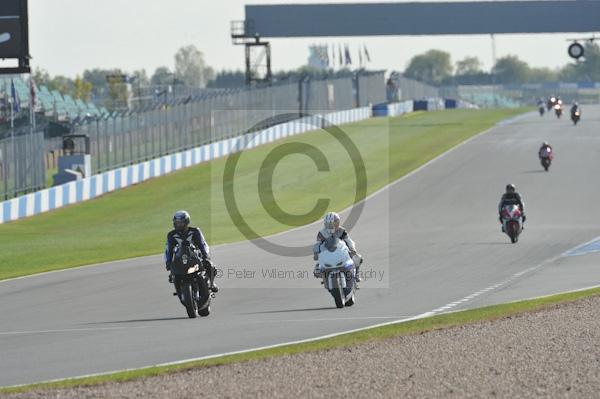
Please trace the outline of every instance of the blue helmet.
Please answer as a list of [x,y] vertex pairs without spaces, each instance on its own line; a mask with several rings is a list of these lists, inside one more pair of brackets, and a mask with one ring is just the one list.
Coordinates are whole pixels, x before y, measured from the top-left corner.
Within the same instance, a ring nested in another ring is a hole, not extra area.
[[190,216],[188,212],[184,210],[180,210],[175,213],[173,217],[173,226],[176,231],[180,232],[184,232],[188,227],[190,223]]

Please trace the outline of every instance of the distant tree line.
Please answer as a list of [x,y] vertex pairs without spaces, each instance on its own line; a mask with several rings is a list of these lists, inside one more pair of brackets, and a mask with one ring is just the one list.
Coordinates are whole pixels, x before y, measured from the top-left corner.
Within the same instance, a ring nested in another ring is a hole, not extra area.
[[561,68],[556,69],[531,67],[524,61],[513,55],[502,57],[497,60],[491,71],[483,71],[481,61],[476,57],[467,57],[453,64],[449,53],[439,50],[430,50],[411,59],[404,73],[404,76],[438,86],[460,84],[464,85],[475,84],[520,84],[524,83],[596,81],[600,81],[600,46],[593,42],[586,42],[585,47],[585,56],[581,61],[570,63]]
[[74,79],[59,75],[51,77],[46,70],[38,68],[33,71],[33,78],[37,85],[45,85],[51,90],[56,90],[64,95],[69,95],[76,99],[98,102],[104,100],[107,106],[116,103],[123,103],[127,96],[127,90],[123,82],[107,80],[107,76],[116,75],[125,75],[128,83],[135,87],[160,86],[178,83],[191,87],[206,87],[207,83],[214,79],[214,70],[206,64],[202,51],[191,45],[180,48],[174,56],[174,63],[175,67],[172,72],[167,66],[158,67],[150,77],[144,69],[128,72],[119,68],[109,69],[94,68],[84,70],[81,75],[77,75]]
[[[225,70],[217,72],[205,62],[203,53],[194,46],[190,45],[179,48],[174,57],[174,71],[166,66],[159,66],[150,76],[145,69],[128,72],[118,68],[110,69],[93,68],[85,70],[73,79],[62,75],[50,76],[48,72],[39,68],[32,73],[35,83],[85,101],[92,101],[102,103],[110,108],[115,104],[123,104],[127,99],[127,91],[125,85],[117,81],[107,81],[107,75],[126,75],[134,90],[141,87],[183,84],[190,87],[227,88],[243,87],[245,83],[245,72],[238,70]],[[482,63],[477,57],[469,56],[453,64],[449,53],[441,50],[432,49],[411,59],[404,72],[405,76],[433,85],[506,84],[518,84],[522,83],[600,81],[600,48],[597,43],[587,42],[585,46],[585,57],[580,61],[570,63],[561,68],[556,69],[532,67],[514,55],[509,55],[498,59],[491,71],[483,71]],[[304,78],[315,79],[333,79],[351,76],[358,72],[346,68],[338,70],[323,70],[306,66],[294,70],[276,72],[273,76],[274,82],[282,83],[287,82],[292,83]]]

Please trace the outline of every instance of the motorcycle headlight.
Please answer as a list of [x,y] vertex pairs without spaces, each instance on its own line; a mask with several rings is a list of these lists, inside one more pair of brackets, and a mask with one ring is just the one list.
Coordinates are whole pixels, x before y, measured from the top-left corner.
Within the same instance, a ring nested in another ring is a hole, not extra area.
[[195,265],[187,269],[187,274],[191,274],[197,272],[199,270],[199,266],[197,265]]

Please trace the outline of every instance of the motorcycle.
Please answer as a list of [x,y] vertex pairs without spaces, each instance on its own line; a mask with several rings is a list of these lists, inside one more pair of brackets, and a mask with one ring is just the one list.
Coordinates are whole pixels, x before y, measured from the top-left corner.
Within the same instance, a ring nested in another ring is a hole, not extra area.
[[318,258],[318,269],[325,289],[328,290],[333,297],[337,308],[349,307],[355,304],[355,288],[356,290],[355,277],[356,269],[355,264],[344,241],[334,236],[330,236],[325,242],[320,245],[320,250]]
[[516,243],[520,234],[522,231],[523,224],[521,211],[517,205],[507,205],[502,208],[501,216],[502,214],[502,220],[504,231],[509,237],[512,243]]
[[571,113],[571,119],[574,125],[577,125],[578,121],[579,122],[581,115],[581,113],[579,109],[578,109]]
[[211,297],[209,272],[197,254],[197,250],[194,245],[186,241],[176,246],[174,260],[171,266],[171,274],[169,281],[173,283],[176,291],[173,295],[178,297],[181,303],[186,309],[189,318],[196,318],[197,315],[204,317],[210,315],[210,309]]
[[562,115],[562,102],[563,101],[559,100],[558,101],[554,106],[555,113],[556,117],[560,119]]
[[550,111],[554,106],[556,102],[556,98],[555,97],[551,97],[547,102],[546,106],[548,111]]
[[539,112],[540,116],[543,116],[545,112],[545,107],[542,105],[540,105],[539,108]]
[[546,147],[540,151],[539,156],[541,164],[544,168],[547,172],[549,168],[553,159],[553,151],[549,148]]

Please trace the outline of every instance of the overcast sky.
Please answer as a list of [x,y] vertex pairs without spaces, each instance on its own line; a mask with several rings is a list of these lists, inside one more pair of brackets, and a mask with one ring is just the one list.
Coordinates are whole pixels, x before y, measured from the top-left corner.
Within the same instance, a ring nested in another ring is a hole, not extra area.
[[[109,68],[119,67],[127,71],[144,68],[151,74],[157,66],[174,67],[173,55],[179,47],[193,43],[204,53],[207,63],[217,69],[244,69],[243,46],[232,46],[229,34],[229,21],[244,19],[244,4],[282,3],[282,1],[240,0],[30,0],[30,50],[33,57],[32,66],[45,68],[52,74],[61,74],[73,77],[85,69],[94,67]],[[484,67],[489,68],[493,62],[490,36],[472,36],[457,36],[334,38],[272,39],[272,62],[274,70],[296,68],[307,63],[308,45],[314,43],[324,44],[347,43],[354,49],[364,43],[368,47],[372,61],[369,68],[403,70],[412,56],[432,48],[442,49],[451,52],[453,62],[469,55],[478,56],[484,63]],[[558,67],[571,61],[566,53],[567,43],[565,39],[574,35],[496,35],[497,57],[513,53],[534,66]],[[317,3],[326,1],[302,0],[301,3]],[[327,2],[350,2],[331,0]]]

